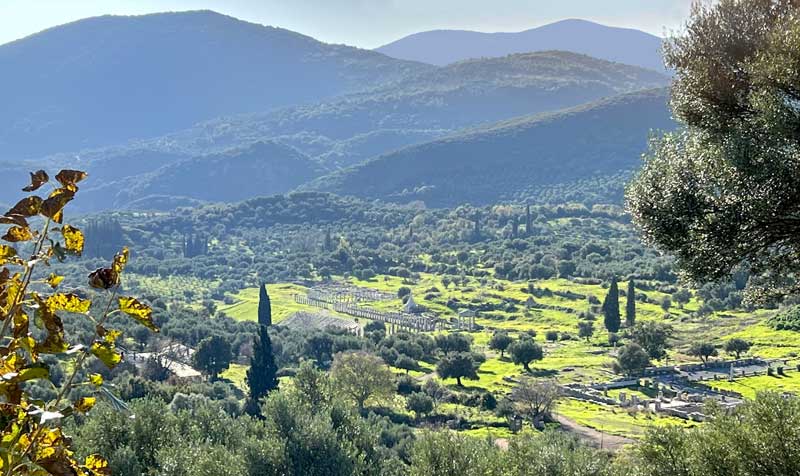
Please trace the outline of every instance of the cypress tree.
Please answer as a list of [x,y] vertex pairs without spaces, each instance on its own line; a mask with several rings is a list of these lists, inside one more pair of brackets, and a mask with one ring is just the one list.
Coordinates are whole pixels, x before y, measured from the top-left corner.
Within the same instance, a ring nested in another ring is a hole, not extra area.
[[626,323],[627,327],[633,327],[635,323],[636,306],[635,291],[635,285],[633,279],[628,281],[628,286],[626,298]]
[[530,237],[532,230],[532,220],[530,204],[526,204],[526,235]]
[[259,300],[258,309],[258,324],[261,326],[269,326],[272,324],[271,309],[271,303],[266,288],[265,282],[260,288]]
[[605,326],[610,333],[616,333],[620,330],[621,321],[619,307],[619,293],[617,279],[613,277],[608,292],[603,303],[602,308],[604,315],[604,322]]
[[258,402],[269,393],[273,390],[277,389],[279,384],[277,377],[277,366],[275,362],[272,345],[267,326],[259,326],[259,335],[254,339],[253,354],[251,358],[250,367],[246,373],[246,380],[248,387],[248,401],[246,404],[246,409],[249,414],[258,414]]

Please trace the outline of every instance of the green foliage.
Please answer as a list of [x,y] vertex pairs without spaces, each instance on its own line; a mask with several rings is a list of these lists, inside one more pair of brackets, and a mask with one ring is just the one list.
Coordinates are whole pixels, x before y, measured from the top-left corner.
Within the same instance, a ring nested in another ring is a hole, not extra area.
[[644,321],[636,324],[630,331],[630,335],[632,340],[645,350],[651,359],[662,360],[666,355],[666,350],[669,346],[669,339],[674,335],[674,330],[671,325],[654,321]]
[[222,337],[215,335],[201,340],[192,358],[194,365],[212,379],[214,379],[223,371],[229,367],[232,357],[232,352],[230,343]]
[[531,371],[529,365],[533,362],[543,359],[544,355],[542,348],[530,337],[522,336],[510,345],[509,350],[513,363],[518,365],[522,365],[527,372]]
[[628,376],[637,375],[643,370],[650,365],[650,356],[638,343],[632,342],[622,347],[617,356],[615,364],[615,370]]
[[619,331],[621,324],[621,318],[619,308],[619,292],[617,280],[613,276],[608,291],[602,305],[605,326],[609,333],[616,333]]
[[379,357],[365,352],[336,353],[331,370],[331,376],[335,389],[348,398],[352,399],[357,404],[359,409],[363,409],[367,400],[373,398],[379,401],[387,399],[393,395],[396,388],[395,377]]
[[499,350],[501,353],[501,358],[503,358],[505,350],[510,346],[514,339],[506,332],[500,331],[495,331],[489,341],[489,348],[495,350]]
[[800,467],[800,429],[800,404],[797,399],[785,398],[773,393],[763,393],[754,401],[748,401],[731,414],[719,408],[714,414],[714,418],[705,424],[690,431],[670,430],[654,430],[648,433],[642,444],[633,449],[633,470],[626,474],[665,476],[670,475],[705,476],[742,475],[761,475],[794,474]]
[[259,288],[258,317],[257,321],[260,327],[267,327],[272,325],[272,319],[271,302],[266,288],[266,284],[262,283]]
[[423,415],[427,414],[433,411],[434,403],[432,398],[424,393],[420,392],[416,392],[409,395],[406,399],[406,409],[415,413],[418,419]]
[[797,17],[797,4],[791,0],[746,0],[709,3],[694,9],[686,28],[666,43],[666,64],[676,70],[671,103],[675,117],[687,127],[680,132],[666,135],[654,141],[644,167],[628,190],[629,209],[647,241],[676,256],[681,269],[694,281],[721,280],[743,267],[753,275],[749,285],[751,299],[765,301],[793,293],[797,288],[793,277],[800,268],[800,255],[794,238],[799,230],[796,218],[800,201],[800,170],[796,165],[800,122],[795,103],[800,97],[796,91],[800,76],[794,65],[800,64],[800,21]]
[[768,319],[767,323],[773,328],[779,330],[788,330],[800,332],[800,306],[794,305],[783,309]]
[[750,349],[752,345],[751,343],[743,339],[739,338],[733,338],[725,342],[724,347],[725,352],[732,355],[737,359],[740,359],[742,354],[747,353]]
[[477,371],[482,362],[475,359],[475,357],[471,352],[457,351],[451,351],[443,356],[437,363],[436,368],[436,372],[442,379],[455,378],[459,387],[463,386],[461,379],[466,378],[472,380],[478,380],[479,378]]
[[709,358],[718,355],[718,351],[715,345],[709,342],[696,342],[691,345],[687,351],[688,355],[699,357],[704,363],[707,363]]
[[636,291],[634,281],[633,279],[629,279],[628,286],[626,296],[626,317],[625,322],[627,327],[633,327],[635,323],[636,317]]
[[253,355],[250,362],[250,367],[247,371],[246,376],[246,381],[248,388],[248,396],[250,401],[254,402],[258,402],[272,391],[277,389],[279,383],[277,377],[278,368],[275,362],[272,343],[267,326],[260,325],[258,337],[254,337],[253,348]]

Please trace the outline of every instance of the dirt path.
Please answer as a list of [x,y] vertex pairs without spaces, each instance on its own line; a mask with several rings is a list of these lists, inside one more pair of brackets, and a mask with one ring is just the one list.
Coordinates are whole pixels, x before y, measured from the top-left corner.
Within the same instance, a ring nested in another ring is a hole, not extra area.
[[576,422],[568,418],[558,415],[557,419],[563,430],[574,434],[594,447],[615,451],[626,445],[634,443],[634,440],[601,432],[591,428],[580,425]]

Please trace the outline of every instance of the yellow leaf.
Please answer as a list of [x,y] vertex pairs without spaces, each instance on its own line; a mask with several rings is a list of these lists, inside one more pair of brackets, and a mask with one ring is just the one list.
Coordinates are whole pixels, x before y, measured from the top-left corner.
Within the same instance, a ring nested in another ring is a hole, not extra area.
[[87,413],[95,405],[96,401],[96,397],[81,397],[75,402],[74,406],[75,410],[81,413]]
[[8,229],[6,234],[1,238],[4,240],[10,242],[19,242],[30,241],[34,236],[29,227],[12,226]]
[[74,198],[74,194],[75,192],[66,188],[60,188],[53,191],[47,199],[41,205],[40,213],[46,217],[50,218],[57,223],[61,223],[63,216],[62,211],[66,204]]
[[95,341],[91,347],[91,352],[108,367],[112,370],[121,360],[121,354],[117,352],[113,345],[106,342]]
[[115,255],[112,266],[112,269],[117,273],[121,273],[124,269],[128,262],[129,258],[129,250],[127,247],[123,247],[121,251]]
[[54,289],[64,280],[64,276],[60,276],[55,274],[56,273],[51,273],[49,277],[47,278],[46,283],[52,287]]
[[79,256],[81,255],[84,247],[84,234],[78,229],[69,225],[64,225],[61,230],[65,240],[65,246],[66,250]]
[[90,471],[97,475],[105,476],[111,474],[111,472],[108,461],[102,457],[98,455],[91,455],[86,458],[85,463],[85,467]]
[[116,341],[122,334],[122,332],[118,330],[114,329],[104,330],[102,336],[105,342],[113,345]]
[[89,382],[93,385],[98,387],[103,385],[104,381],[104,380],[101,374],[94,373],[96,374],[90,374],[88,378]]
[[16,251],[12,246],[4,245],[0,244],[0,265],[4,264],[10,261],[18,255]]
[[57,293],[49,297],[46,302],[50,309],[57,311],[62,310],[67,312],[83,314],[87,313],[92,304],[90,300],[81,298],[74,294]]
[[158,327],[154,324],[152,314],[152,309],[148,306],[131,297],[119,297],[119,307],[122,312],[132,317],[146,327],[155,332],[159,331]]
[[43,170],[38,170],[38,171],[30,173],[31,179],[31,184],[22,189],[23,191],[27,192],[31,192],[36,190],[42,186],[45,183],[49,181],[49,177],[47,173]]

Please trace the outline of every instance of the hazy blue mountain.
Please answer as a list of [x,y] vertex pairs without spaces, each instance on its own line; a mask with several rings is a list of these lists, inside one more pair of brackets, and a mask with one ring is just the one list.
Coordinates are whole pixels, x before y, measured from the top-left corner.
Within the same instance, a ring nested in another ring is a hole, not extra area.
[[587,21],[573,19],[561,21],[525,31],[512,33],[488,33],[459,30],[438,30],[416,33],[380,47],[376,50],[396,58],[423,62],[435,65],[444,65],[471,58],[498,57],[516,53],[550,50],[562,50],[585,54],[602,59],[634,65],[659,71],[664,71],[660,50],[662,39],[653,35],[633,29],[610,27]]
[[256,112],[318,100],[398,80],[408,74],[429,70],[431,66],[393,59],[375,52],[345,46],[325,44],[295,32],[249,23],[209,11],[201,11],[128,17],[108,16],[91,18],[56,27],[0,47],[0,159],[8,160],[120,143],[132,139],[158,136],[222,115]]
[[[115,181],[110,178],[103,177],[106,167],[112,166],[113,162],[97,161],[89,169],[90,175],[76,201],[77,208],[84,210],[97,210],[111,207],[128,208],[151,208],[168,209],[197,202],[233,202],[253,197],[285,193],[300,185],[324,174],[326,169],[293,148],[282,144],[267,141],[254,144],[246,148],[231,150],[223,153],[183,158],[172,157],[173,161],[150,172],[125,177]],[[155,155],[139,151],[139,155]]]
[[649,131],[653,129],[671,129],[675,127],[667,107],[667,90],[661,89],[628,94],[558,112],[520,118],[400,150],[318,179],[303,188],[365,198],[404,202],[420,200],[433,207],[456,206],[463,203],[484,204],[507,200],[562,203],[569,200],[606,202],[620,199],[625,174],[638,166],[641,154],[645,149]]
[[664,86],[670,81],[667,77],[653,71],[597,59],[569,52],[550,51],[466,61],[408,76],[404,80],[366,92],[338,97],[314,104],[293,107],[265,113],[215,119],[149,143],[153,147],[181,147],[194,153],[239,146],[268,137],[289,144],[333,166],[349,166],[394,149],[444,136],[463,128],[536,113],[562,109],[626,92]]

